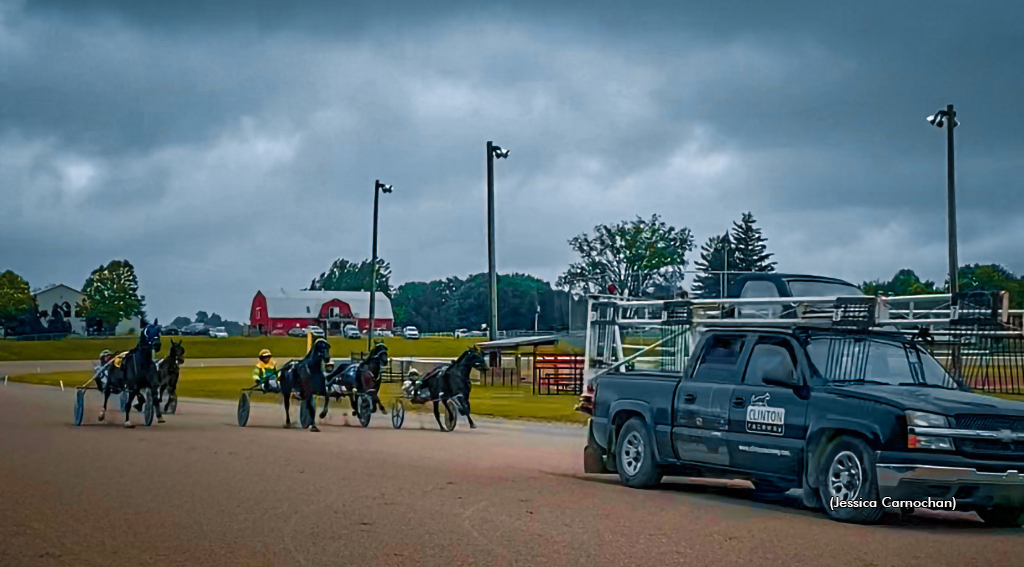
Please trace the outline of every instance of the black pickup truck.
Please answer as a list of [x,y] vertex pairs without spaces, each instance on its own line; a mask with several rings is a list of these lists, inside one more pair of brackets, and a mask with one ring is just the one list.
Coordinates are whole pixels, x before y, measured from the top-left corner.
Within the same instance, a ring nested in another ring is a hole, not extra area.
[[612,371],[596,378],[584,460],[586,473],[617,473],[624,484],[637,488],[656,485],[664,475],[748,479],[760,493],[780,493],[799,488],[805,506],[822,509],[832,519],[862,523],[878,521],[885,512],[905,512],[920,504],[944,506],[955,499],[956,510],[975,511],[988,524],[1020,527],[1024,508],[1024,404],[968,392],[925,350],[904,335],[877,330],[849,331],[807,326],[759,327],[752,320],[749,326],[702,326],[684,372]]

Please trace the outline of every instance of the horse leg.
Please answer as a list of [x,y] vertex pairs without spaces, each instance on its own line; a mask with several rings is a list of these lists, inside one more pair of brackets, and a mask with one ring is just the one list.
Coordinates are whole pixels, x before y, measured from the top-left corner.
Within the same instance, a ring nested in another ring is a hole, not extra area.
[[[321,420],[326,418],[328,412],[328,408],[330,397],[329,392],[324,397],[324,402],[323,409],[319,416]],[[315,408],[315,399],[314,401],[314,410]]]
[[443,424],[442,424],[439,412],[439,401],[435,400],[433,403],[433,411],[435,419],[442,431],[446,430]]
[[465,415],[467,419],[471,429],[476,429],[476,426],[472,419],[470,411],[470,403],[467,397],[464,402],[465,408]]
[[110,395],[110,391],[109,386],[103,389],[104,398],[103,407],[99,416],[98,417],[98,421],[104,421],[107,408],[108,400]]
[[284,427],[287,428],[291,428],[290,415],[290,391],[283,394],[283,400],[286,417],[286,421]]
[[307,407],[311,420],[311,422],[309,427],[309,431],[314,432],[320,432],[315,423],[316,407],[315,399],[315,395],[312,394],[302,402],[307,405]]
[[134,425],[130,421],[129,416],[132,408],[131,403],[137,393],[133,393],[130,387],[128,391],[129,393],[128,402],[125,406],[125,416],[124,428],[134,428]]
[[161,399],[160,391],[159,387],[150,387],[150,394],[153,399],[153,403],[158,423],[166,423],[162,416],[162,413],[160,405]]

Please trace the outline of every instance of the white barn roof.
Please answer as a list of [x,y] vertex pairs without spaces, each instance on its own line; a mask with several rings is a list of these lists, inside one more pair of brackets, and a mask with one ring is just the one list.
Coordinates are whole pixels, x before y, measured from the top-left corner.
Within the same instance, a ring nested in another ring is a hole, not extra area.
[[[367,319],[369,315],[369,308],[370,296],[369,292],[338,291],[287,291],[282,289],[271,292],[261,291],[267,301],[267,311],[270,318],[317,318],[324,303],[337,299],[349,305],[354,317],[360,319]],[[394,319],[390,300],[381,292],[376,292],[375,319]]]

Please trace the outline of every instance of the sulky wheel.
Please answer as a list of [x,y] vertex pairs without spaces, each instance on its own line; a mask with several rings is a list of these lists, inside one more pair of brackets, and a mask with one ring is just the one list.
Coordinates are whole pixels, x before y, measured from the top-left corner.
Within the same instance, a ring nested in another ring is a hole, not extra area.
[[250,408],[250,401],[248,396],[246,393],[242,393],[238,401],[237,414],[237,422],[240,427],[245,427],[249,418]]
[[143,407],[144,423],[147,428],[152,425],[153,420],[155,413],[155,409],[153,400],[152,396],[147,397]]
[[391,410],[391,418],[392,424],[395,429],[400,429],[404,423],[406,408],[403,400],[400,397],[393,400]]
[[357,412],[360,425],[365,428],[369,425],[373,409],[373,401],[369,395],[360,395],[357,404]]
[[122,413],[126,413],[127,408],[129,401],[129,395],[127,389],[121,390],[120,399],[120,408]]
[[313,423],[313,418],[310,411],[309,406],[305,400],[300,400],[300,424],[302,429],[306,429],[310,427]]
[[73,421],[75,426],[81,425],[84,414],[84,402],[85,390],[77,390],[76,395],[76,400],[74,408]]
[[445,409],[444,423],[446,431],[450,432],[455,429],[458,417],[458,411],[456,403],[450,399],[444,401],[443,405]]

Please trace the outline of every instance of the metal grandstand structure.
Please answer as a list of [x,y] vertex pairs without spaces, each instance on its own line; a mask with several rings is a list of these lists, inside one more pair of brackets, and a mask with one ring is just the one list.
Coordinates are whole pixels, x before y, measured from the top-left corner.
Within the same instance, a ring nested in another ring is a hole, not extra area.
[[585,351],[584,376],[586,385],[605,372],[643,370],[681,373],[703,328],[710,326],[804,327],[830,329],[839,332],[860,332],[885,331],[906,336],[932,354],[954,378],[973,389],[999,393],[1024,394],[1024,334],[1012,324],[1007,292],[970,292],[957,294],[886,297],[861,296],[780,298],[636,300],[616,296],[596,295],[590,297]]

